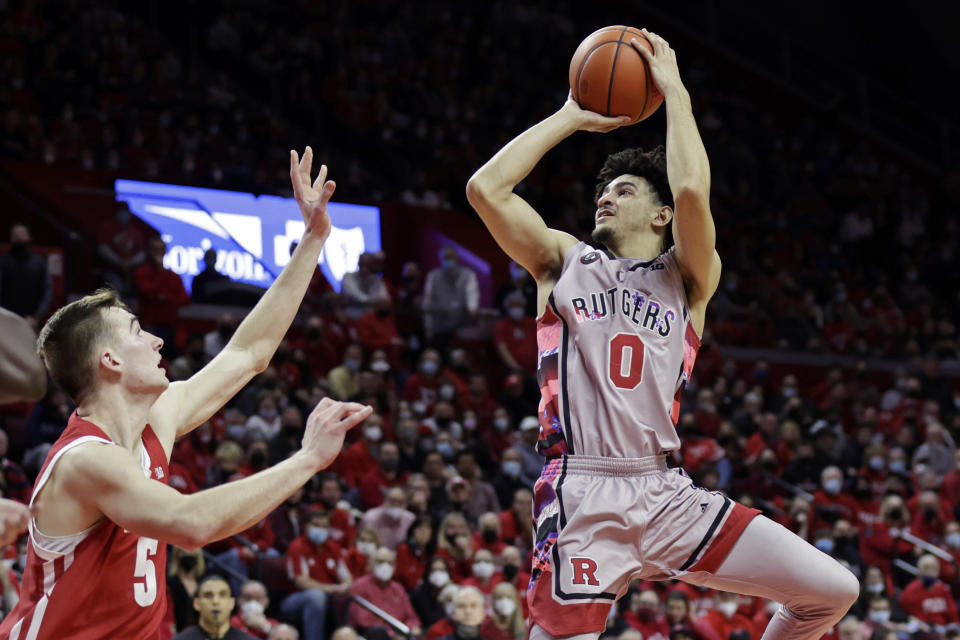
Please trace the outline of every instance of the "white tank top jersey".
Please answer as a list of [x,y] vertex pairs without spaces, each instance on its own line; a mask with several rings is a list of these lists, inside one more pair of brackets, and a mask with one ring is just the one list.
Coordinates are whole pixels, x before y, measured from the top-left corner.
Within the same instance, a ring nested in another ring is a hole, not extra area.
[[540,436],[537,448],[544,456],[579,455],[631,458],[650,456],[677,449],[681,445],[676,430],[681,392],[692,370],[700,342],[692,323],[683,283],[673,248],[651,260],[619,258],[581,242],[569,249],[543,315],[538,318],[538,380],[542,396],[539,408]]

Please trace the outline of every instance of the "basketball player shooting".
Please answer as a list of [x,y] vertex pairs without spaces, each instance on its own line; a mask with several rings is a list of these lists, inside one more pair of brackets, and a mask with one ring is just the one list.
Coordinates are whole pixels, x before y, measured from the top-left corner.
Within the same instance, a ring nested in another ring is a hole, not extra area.
[[37,346],[53,379],[78,405],[61,437],[51,448],[36,484],[31,502],[38,508],[29,528],[30,543],[19,603],[0,625],[0,639],[158,638],[166,607],[166,543],[192,549],[243,531],[259,521],[339,454],[346,431],[371,415],[370,407],[323,399],[308,417],[302,448],[285,461],[252,476],[190,495],[182,495],[167,485],[168,465],[174,441],[207,420],[257,373],[264,370],[293,319],[312,276],[331,226],[326,208],[335,188],[324,165],[312,186],[309,179],[313,153],[308,146],[302,160],[291,150],[291,178],[306,230],[288,265],[246,318],[221,352],[189,380],[170,384],[159,365],[162,340],[142,330],[136,318],[111,291],[101,291],[67,305],[55,313],[41,331]]
[[534,209],[513,191],[547,151],[576,131],[606,132],[630,123],[627,117],[611,118],[581,109],[571,97],[558,111],[514,139],[473,175],[467,186],[468,199],[504,251],[532,274],[538,284],[538,376],[541,389],[539,451],[548,459],[535,486],[534,516],[536,546],[527,597],[531,614],[530,638],[596,638],[603,629],[611,606],[635,579],[663,580],[675,578],[696,585],[769,598],[783,604],[766,629],[763,638],[817,639],[841,618],[860,593],[857,579],[837,562],[785,528],[722,495],[696,487],[681,469],[667,469],[665,454],[681,446],[676,430],[681,389],[693,369],[708,302],[720,282],[721,262],[715,248],[715,229],[709,206],[710,169],[673,51],[663,38],[645,31],[653,52],[633,40],[666,104],[666,149],[629,149],[609,156],[598,176],[594,241],[604,248],[597,250],[565,233],[548,228]]

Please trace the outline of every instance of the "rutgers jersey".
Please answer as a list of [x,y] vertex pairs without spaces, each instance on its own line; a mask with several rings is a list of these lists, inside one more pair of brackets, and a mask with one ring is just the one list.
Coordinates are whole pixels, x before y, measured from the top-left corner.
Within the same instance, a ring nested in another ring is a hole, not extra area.
[[[38,530],[35,521],[31,520],[29,531],[30,542],[19,602],[0,626],[0,639],[21,640],[123,638],[160,639],[159,627],[166,610],[165,570],[166,566],[166,545],[154,539],[138,536],[104,518],[82,532],[66,536],[48,536]],[[37,496],[64,453],[81,444],[98,443],[103,446],[116,446],[99,427],[81,418],[74,412],[69,419],[67,428],[48,453],[33,494]],[[167,484],[168,463],[164,448],[148,424],[143,431],[140,461],[144,476]]]
[[541,427],[538,450],[547,457],[567,454],[629,458],[649,456],[679,448],[680,442],[675,429],[682,389],[692,370],[700,342],[691,322],[683,283],[673,248],[650,261],[615,257],[581,242],[569,249],[546,308],[538,320],[538,380],[542,396],[538,414]]

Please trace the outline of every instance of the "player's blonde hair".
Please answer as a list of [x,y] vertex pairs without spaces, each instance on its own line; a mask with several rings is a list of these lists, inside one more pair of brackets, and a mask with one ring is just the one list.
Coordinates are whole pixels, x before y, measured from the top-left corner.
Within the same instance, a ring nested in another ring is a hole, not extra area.
[[111,336],[112,330],[105,312],[114,307],[130,311],[114,289],[102,288],[59,309],[44,325],[37,340],[37,352],[45,364],[55,384],[65,391],[78,405],[95,386],[97,365],[95,351],[103,341]]

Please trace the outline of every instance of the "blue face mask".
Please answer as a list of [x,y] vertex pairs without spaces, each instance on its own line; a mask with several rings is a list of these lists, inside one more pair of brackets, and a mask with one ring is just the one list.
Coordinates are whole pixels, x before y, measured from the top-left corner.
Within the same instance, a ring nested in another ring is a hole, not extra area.
[[317,545],[321,545],[328,539],[329,533],[327,528],[310,526],[307,531],[307,538],[313,543]]
[[896,459],[889,462],[889,470],[893,473],[901,474],[905,471],[906,467],[904,461]]
[[834,540],[827,538],[822,538],[815,541],[816,548],[827,554],[831,554],[834,549]]
[[452,258],[442,258],[442,265],[444,269],[451,269],[457,265],[457,260]]
[[937,579],[936,577],[928,576],[922,576],[921,581],[924,587],[928,589],[933,586]]

